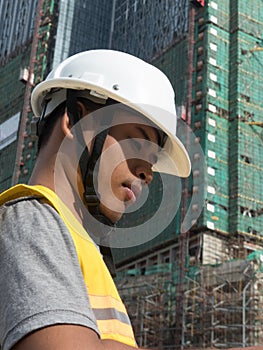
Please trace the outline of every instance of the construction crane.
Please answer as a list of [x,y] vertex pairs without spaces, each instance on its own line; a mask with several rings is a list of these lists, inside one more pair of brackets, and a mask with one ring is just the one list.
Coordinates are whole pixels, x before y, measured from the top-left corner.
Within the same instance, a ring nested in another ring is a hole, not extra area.
[[259,51],[263,51],[263,47],[261,47],[256,45],[255,47],[248,50],[242,49],[241,50],[242,55],[244,55],[248,53]]
[[257,122],[253,121],[251,122],[246,122],[246,124],[250,125],[254,125],[258,126],[263,127],[263,122]]

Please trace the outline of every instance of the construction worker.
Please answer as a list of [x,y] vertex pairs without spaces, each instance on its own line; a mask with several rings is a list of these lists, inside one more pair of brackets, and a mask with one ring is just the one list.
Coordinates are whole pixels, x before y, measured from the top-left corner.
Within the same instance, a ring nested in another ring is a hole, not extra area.
[[190,162],[185,148],[176,136],[176,116],[173,90],[167,77],[155,67],[129,54],[111,50],[93,50],[74,55],[63,62],[49,74],[45,81],[37,85],[33,91],[31,101],[33,112],[38,119],[37,130],[39,138],[37,159],[29,184],[15,186],[0,195],[1,215],[0,258],[0,341],[2,350],[95,349],[125,350],[137,347],[127,312],[119,296],[109,271],[115,273],[111,258],[109,234],[114,238],[113,226],[118,222],[127,208],[139,201],[142,190],[150,184],[153,178],[153,169],[186,178],[190,172]]

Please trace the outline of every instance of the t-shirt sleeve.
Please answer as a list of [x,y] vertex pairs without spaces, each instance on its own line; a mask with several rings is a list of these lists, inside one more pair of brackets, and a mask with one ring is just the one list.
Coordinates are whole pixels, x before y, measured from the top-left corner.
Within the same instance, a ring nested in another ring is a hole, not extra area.
[[89,327],[98,333],[95,316],[90,306],[86,288],[82,275],[73,241],[64,223],[55,210],[47,204],[40,203],[37,199],[31,199],[18,200],[11,204],[7,204],[0,208],[0,220],[1,224],[0,243],[0,349],[7,350],[26,335],[35,330],[55,324],[74,324]]

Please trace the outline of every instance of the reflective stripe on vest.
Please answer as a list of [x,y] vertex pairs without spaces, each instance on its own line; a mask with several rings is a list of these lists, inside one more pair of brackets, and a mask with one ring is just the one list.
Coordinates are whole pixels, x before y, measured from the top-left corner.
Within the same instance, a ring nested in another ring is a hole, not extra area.
[[[112,339],[134,347],[137,347],[129,318],[127,314],[126,309],[120,298],[115,285],[107,268],[97,248],[85,230],[72,213],[53,191],[43,186],[37,186],[17,185],[4,192],[0,196],[0,205],[13,199],[29,196],[38,196],[42,200],[54,207],[61,217],[68,229],[70,233],[74,243],[78,257],[83,276],[87,289],[88,298],[96,319],[98,328],[100,333],[101,339]],[[89,261],[93,262],[91,265]]]

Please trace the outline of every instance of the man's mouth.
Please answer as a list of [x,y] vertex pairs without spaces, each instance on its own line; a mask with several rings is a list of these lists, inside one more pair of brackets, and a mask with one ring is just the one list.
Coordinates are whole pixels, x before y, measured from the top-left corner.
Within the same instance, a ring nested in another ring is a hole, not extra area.
[[124,189],[125,193],[125,202],[129,202],[129,204],[134,204],[139,197],[140,197],[142,189],[141,186],[141,184],[133,182],[131,183],[123,183],[122,185]]

